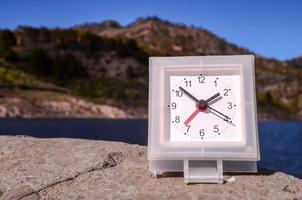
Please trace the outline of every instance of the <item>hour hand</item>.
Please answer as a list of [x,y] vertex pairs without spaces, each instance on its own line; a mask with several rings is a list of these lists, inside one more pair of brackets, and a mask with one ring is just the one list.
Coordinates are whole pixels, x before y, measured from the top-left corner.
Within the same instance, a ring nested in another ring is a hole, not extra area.
[[216,94],[207,99],[206,102],[208,103],[213,100],[220,96],[220,93],[216,93]]
[[178,88],[181,90],[194,101],[197,103],[199,102],[199,100],[186,90],[184,88],[180,87]]

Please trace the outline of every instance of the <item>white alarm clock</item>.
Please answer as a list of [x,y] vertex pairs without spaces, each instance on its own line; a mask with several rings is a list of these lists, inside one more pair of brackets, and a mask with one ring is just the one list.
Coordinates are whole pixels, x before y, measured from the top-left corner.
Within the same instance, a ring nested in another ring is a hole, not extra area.
[[200,56],[178,57],[151,57],[149,65],[149,122],[148,145],[148,158],[150,162],[149,170],[156,175],[166,172],[184,172],[185,182],[223,182],[223,172],[257,172],[256,161],[260,160],[258,139],[255,88],[254,55],[241,55],[239,56]]

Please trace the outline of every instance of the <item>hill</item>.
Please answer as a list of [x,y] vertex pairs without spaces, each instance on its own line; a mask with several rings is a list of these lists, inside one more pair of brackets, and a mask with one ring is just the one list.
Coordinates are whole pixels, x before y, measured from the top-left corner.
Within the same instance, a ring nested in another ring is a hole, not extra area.
[[[148,56],[208,55],[256,54],[256,81],[259,117],[263,119],[271,118],[278,119],[302,119],[302,96],[301,89],[302,65],[301,58],[294,59],[282,62],[275,59],[266,58],[229,42],[204,29],[164,21],[155,17],[150,18],[141,18],[126,26],[122,26],[112,20],[99,23],[85,24],[66,29],[55,29],[24,27],[20,27],[14,31],[2,30],[0,36],[0,56],[3,60],[0,64],[3,69],[21,72],[39,80],[46,84],[50,84],[52,88],[56,88],[53,92],[58,93],[57,89],[67,95],[97,104],[107,104],[122,110],[132,116],[146,116],[147,110],[148,80]],[[18,88],[18,91],[28,88],[11,82],[12,88]],[[30,87],[30,89],[38,92],[39,84],[35,84],[38,88]],[[18,96],[18,92],[14,92],[13,96]],[[2,76],[2,83],[6,80]],[[11,92],[11,88],[5,91]]]

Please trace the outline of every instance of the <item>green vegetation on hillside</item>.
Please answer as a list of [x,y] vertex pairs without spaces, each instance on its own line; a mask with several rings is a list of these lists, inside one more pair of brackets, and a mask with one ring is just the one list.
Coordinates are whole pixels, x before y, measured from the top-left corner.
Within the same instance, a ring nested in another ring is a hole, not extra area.
[[[142,66],[146,66],[148,61],[148,54],[142,49],[138,47],[135,40],[128,40],[104,38],[89,32],[71,30],[57,29],[51,30],[44,28],[37,29],[28,27],[20,27],[14,32],[6,30],[0,31],[0,58],[2,62],[0,65],[0,80],[2,84],[6,86],[27,89],[37,89],[46,88],[44,90],[64,87],[73,94],[92,99],[112,99],[116,102],[121,101],[125,103],[137,104],[146,106],[147,90],[147,86],[146,82],[138,79],[142,77],[146,80],[148,75],[147,67],[134,68],[129,66],[123,71],[124,75],[120,77],[109,77],[106,73],[112,69],[103,68],[95,74],[89,74],[89,68],[94,68],[93,64],[98,64],[100,58],[105,54],[111,53],[111,59],[119,58],[124,59],[131,58],[136,60]],[[7,56],[7,52],[13,52],[15,56],[12,60]],[[93,62],[88,67],[84,62]],[[16,39],[19,41],[17,45]],[[109,58],[106,62],[110,62]]]

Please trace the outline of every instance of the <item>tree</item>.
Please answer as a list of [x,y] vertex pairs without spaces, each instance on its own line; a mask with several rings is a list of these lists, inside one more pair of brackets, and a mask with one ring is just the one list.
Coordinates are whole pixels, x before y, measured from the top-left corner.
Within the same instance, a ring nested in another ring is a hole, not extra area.
[[43,76],[49,76],[53,71],[51,59],[48,56],[46,52],[42,49],[35,49],[31,52],[30,57],[30,62],[29,67],[30,67],[29,71],[33,72]]
[[265,94],[265,95],[264,99],[266,103],[271,104],[273,102],[273,98],[271,94],[271,92],[267,91]]
[[127,78],[131,80],[132,79],[136,77],[135,72],[133,68],[134,67],[128,66],[126,71],[127,77]]
[[16,44],[16,39],[14,33],[10,32],[12,31],[7,30],[4,30],[0,31],[0,54],[2,54],[2,55],[11,49],[11,47],[15,46]]
[[62,83],[67,83],[65,82],[70,81],[69,79],[86,77],[87,75],[85,68],[82,66],[72,54],[66,54],[62,56],[57,56],[54,62],[53,69],[53,74],[54,78],[55,78]]

